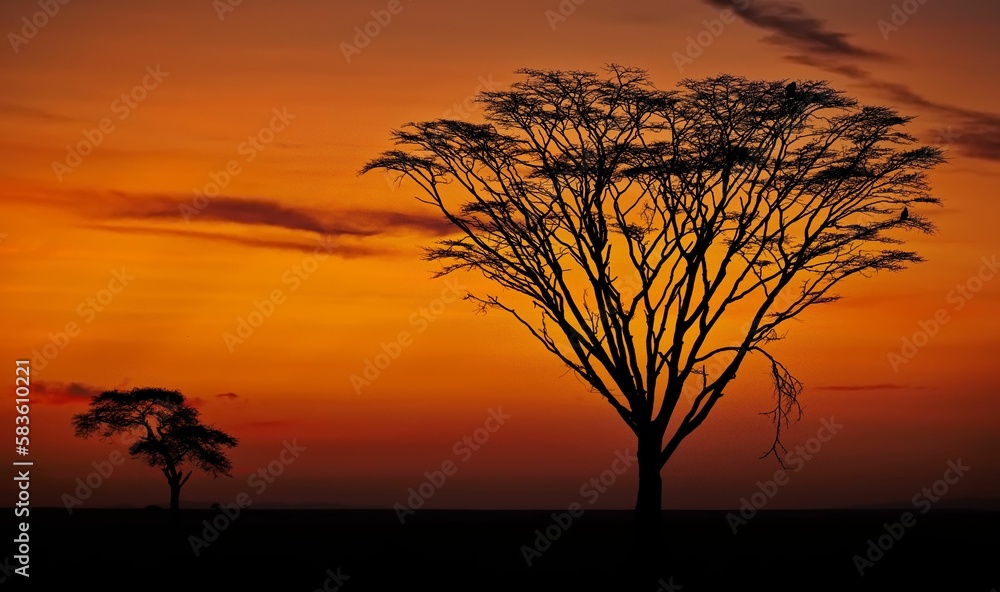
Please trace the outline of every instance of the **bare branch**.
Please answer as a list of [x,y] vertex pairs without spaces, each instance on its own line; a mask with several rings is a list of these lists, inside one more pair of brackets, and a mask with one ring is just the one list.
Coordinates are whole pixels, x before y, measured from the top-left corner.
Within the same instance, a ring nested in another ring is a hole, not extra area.
[[[802,384],[764,349],[787,323],[812,306],[836,301],[835,287],[848,278],[901,270],[922,258],[902,246],[907,232],[930,234],[935,230],[922,208],[941,203],[931,194],[926,173],[945,160],[938,148],[918,145],[904,129],[911,120],[888,107],[864,106],[822,81],[798,81],[792,94],[786,81],[756,81],[728,75],[682,81],[674,91],[657,90],[643,70],[611,65],[602,73],[524,69],[523,79],[507,89],[481,93],[486,120],[482,125],[446,119],[407,125],[392,134],[397,146],[366,164],[361,172],[387,169],[416,184],[423,202],[436,206],[456,232],[426,251],[427,258],[441,263],[441,275],[465,270],[480,273],[503,289],[499,296],[471,297],[482,306],[511,314],[542,346],[608,402],[636,434],[661,438],[664,463],[684,438],[704,422],[749,354],[758,352],[770,360],[776,406],[765,413],[775,421],[775,438],[769,453],[779,457],[781,432],[796,415]],[[708,366],[723,351],[733,356],[711,372]],[[528,302],[538,314],[526,316],[520,302]]]

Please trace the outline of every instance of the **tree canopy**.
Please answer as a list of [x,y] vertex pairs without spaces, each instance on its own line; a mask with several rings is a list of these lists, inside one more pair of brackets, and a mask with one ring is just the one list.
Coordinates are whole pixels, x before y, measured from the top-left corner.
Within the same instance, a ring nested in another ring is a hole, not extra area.
[[640,438],[640,456],[659,470],[686,436],[703,423],[748,355],[757,354],[769,363],[774,386],[775,441],[769,452],[779,456],[781,428],[797,410],[802,385],[771,351],[786,325],[809,307],[837,300],[834,288],[846,278],[900,270],[923,259],[904,245],[904,232],[931,233],[934,227],[915,205],[940,203],[930,192],[926,173],[944,160],[940,148],[921,145],[903,128],[912,120],[889,107],[864,105],[823,81],[753,80],[731,75],[682,80],[674,90],[658,90],[643,70],[612,65],[602,73],[524,69],[521,80],[508,89],[481,93],[485,122],[442,119],[407,124],[391,134],[397,146],[367,163],[361,172],[383,168],[414,184],[419,200],[438,209],[456,232],[427,250],[427,258],[441,262],[441,273],[476,270],[504,290],[467,296],[485,308],[506,311],[605,400]]
[[181,488],[191,476],[193,470],[184,471],[186,464],[216,477],[222,475],[229,476],[232,465],[224,449],[236,447],[238,440],[220,430],[202,423],[197,409],[186,402],[185,398],[179,391],[156,388],[134,388],[130,390],[112,390],[103,392],[92,399],[88,411],[75,415],[73,419],[76,435],[85,438],[97,435],[105,439],[139,429],[145,431],[145,436],[137,439],[129,448],[129,453],[152,467],[159,468],[167,478],[172,494],[172,507],[176,509],[176,500]]

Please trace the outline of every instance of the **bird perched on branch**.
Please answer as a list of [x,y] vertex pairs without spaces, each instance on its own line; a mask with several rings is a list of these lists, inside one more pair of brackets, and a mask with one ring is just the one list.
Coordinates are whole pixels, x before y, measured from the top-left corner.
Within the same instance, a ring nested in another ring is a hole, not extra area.
[[785,95],[784,100],[780,102],[779,108],[782,115],[786,115],[795,112],[800,102],[800,96],[797,89],[797,83],[793,81],[785,86]]
[[909,217],[909,215],[908,208],[904,206],[899,218],[900,221],[906,221]]

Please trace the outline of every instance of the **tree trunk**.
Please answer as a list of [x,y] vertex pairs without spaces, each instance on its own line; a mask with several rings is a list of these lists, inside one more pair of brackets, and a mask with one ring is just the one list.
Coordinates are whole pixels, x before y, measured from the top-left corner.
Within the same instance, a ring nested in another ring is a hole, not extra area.
[[658,548],[662,539],[661,527],[662,511],[662,484],[660,456],[662,443],[662,437],[655,433],[646,433],[639,436],[637,456],[639,477],[637,498],[634,516],[635,542],[638,548],[654,553]]
[[170,488],[170,510],[176,512],[179,508],[179,502],[181,489],[181,485],[178,478],[178,480],[172,480],[169,482]]

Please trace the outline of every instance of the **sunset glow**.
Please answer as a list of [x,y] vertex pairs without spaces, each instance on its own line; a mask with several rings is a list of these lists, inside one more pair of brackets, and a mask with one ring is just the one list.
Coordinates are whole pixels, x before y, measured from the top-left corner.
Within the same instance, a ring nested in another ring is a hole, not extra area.
[[[45,25],[21,30],[39,9],[35,2],[7,2],[0,11],[10,48],[1,52],[0,273],[3,277],[0,358],[12,371],[15,359],[32,359],[33,504],[56,507],[123,443],[75,439],[70,421],[100,391],[146,385],[179,390],[196,403],[206,421],[239,438],[232,479],[194,475],[183,499],[195,505],[229,501],[249,489],[258,505],[389,509],[449,460],[459,468],[427,503],[427,508],[561,509],[580,498],[581,486],[635,449],[634,437],[613,411],[512,319],[499,313],[483,314],[461,295],[499,290],[483,277],[463,272],[440,278],[422,250],[450,232],[440,213],[416,200],[417,188],[378,172],[357,175],[365,162],[391,147],[390,132],[409,122],[443,117],[482,121],[476,93],[510,87],[523,67],[597,71],[610,62],[644,68],[660,89],[722,72],[765,80],[825,80],[866,104],[887,105],[916,118],[906,129],[925,143],[944,146],[949,159],[929,179],[944,205],[921,210],[939,229],[910,243],[927,261],[901,272],[848,280],[839,291],[843,300],[809,309],[773,350],[805,385],[802,418],[783,435],[790,450],[806,445],[828,421],[843,426],[792,475],[775,508],[840,508],[908,501],[957,457],[972,467],[955,498],[1000,498],[998,367],[1000,284],[996,183],[1000,168],[998,7],[986,1],[925,2],[902,22],[890,2],[814,3],[775,19],[765,3],[696,0],[622,3],[513,1],[503,3],[182,1],[152,4],[102,0],[61,4]],[[710,419],[682,445],[663,471],[666,509],[731,509],[780,467],[773,458],[759,460],[773,438],[768,367],[758,360],[749,362]],[[164,504],[165,488],[158,472],[129,460],[85,500],[82,507]],[[306,449],[259,493],[251,482],[291,441]],[[635,502],[635,470],[600,498],[596,507],[628,510]],[[494,431],[496,413],[510,416]]]

